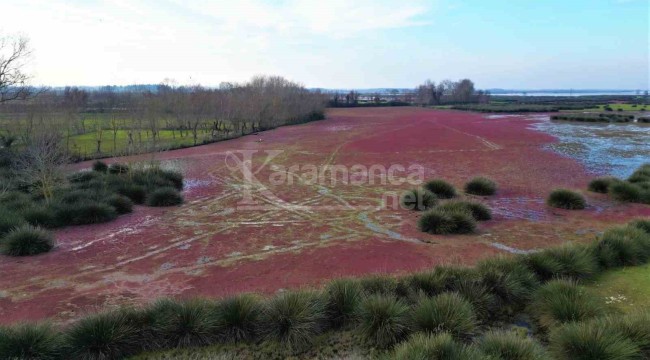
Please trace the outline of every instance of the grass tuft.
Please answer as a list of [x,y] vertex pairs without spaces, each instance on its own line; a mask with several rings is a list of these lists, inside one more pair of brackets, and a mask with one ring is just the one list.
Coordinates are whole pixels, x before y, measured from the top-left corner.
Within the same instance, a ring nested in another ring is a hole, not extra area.
[[133,202],[127,197],[122,195],[114,194],[109,197],[106,201],[106,203],[114,208],[118,214],[125,214],[133,212]]
[[162,207],[179,205],[183,203],[183,198],[181,194],[175,188],[171,187],[163,187],[155,190],[147,196],[147,205],[154,207]]
[[410,210],[423,211],[434,207],[437,202],[437,198],[434,194],[427,190],[417,189],[412,189],[405,192],[400,199],[400,203],[404,209]]
[[362,299],[363,291],[359,281],[351,279],[335,279],[328,284],[325,290],[325,304],[327,316],[332,327],[339,328],[348,324],[355,320],[359,305]]
[[621,181],[614,177],[601,177],[592,180],[588,186],[588,190],[593,192],[607,194],[611,186]]
[[446,211],[435,208],[424,213],[423,213],[418,222],[418,226],[421,231],[426,233],[442,235],[449,234],[466,234],[474,232],[476,229],[476,222],[471,213],[464,211]]
[[425,334],[416,334],[407,341],[397,346],[389,358],[397,360],[468,360],[483,359],[482,355],[474,346],[467,346],[455,341],[450,334],[444,333],[435,335]]
[[557,189],[552,191],[547,200],[547,204],[552,207],[571,210],[580,210],[586,208],[586,201],[584,197],[579,193],[571,190],[565,189]]
[[642,201],[643,196],[644,192],[642,188],[638,185],[627,182],[617,182],[611,186],[609,191],[611,195],[615,200],[623,202],[629,202],[638,203]]
[[29,256],[38,254],[48,252],[54,247],[54,238],[51,233],[43,229],[29,225],[23,225],[23,226],[16,228],[5,235],[5,236],[0,243],[0,252],[5,255],[12,256]]
[[262,317],[261,328],[265,337],[270,340],[275,340],[283,343],[290,349],[294,351],[304,349],[313,343],[315,337],[323,330],[326,310],[325,309],[324,303],[317,293],[306,291],[293,291],[280,294],[269,300],[265,307]]
[[606,314],[606,308],[601,299],[591,293],[585,288],[570,280],[552,280],[540,287],[533,297],[533,301],[530,306],[532,312],[540,324],[547,329],[568,322],[583,321]]
[[584,322],[580,323],[570,323],[558,328],[551,333],[550,338],[550,345],[551,351],[556,358],[560,360],[579,360],[610,359],[614,360],[637,359],[641,358],[641,353],[639,347],[631,340],[624,335],[619,331],[610,327],[595,326],[589,322]]
[[262,311],[262,306],[259,300],[255,295],[245,294],[222,300],[218,305],[217,310],[219,332],[221,338],[228,342],[251,341],[257,336],[257,327]]
[[543,347],[535,341],[527,337],[521,335],[513,331],[502,331],[490,331],[484,334],[478,342],[478,348],[485,354],[487,359],[520,360],[544,360],[549,359],[548,355]]
[[147,316],[151,319],[152,325],[152,330],[157,342],[163,347],[186,347],[205,346],[217,342],[219,331],[218,311],[213,303],[198,299],[179,302],[168,299],[164,299],[158,301],[148,312]]
[[98,160],[93,163],[92,168],[93,171],[101,173],[105,173],[107,172],[109,168],[107,164],[99,160]]
[[363,300],[359,309],[359,315],[361,324],[359,328],[364,337],[376,346],[383,348],[389,347],[405,338],[410,331],[409,312],[409,307],[408,305],[392,296],[372,295]]
[[493,195],[497,192],[497,187],[496,183],[492,180],[484,177],[476,177],[471,180],[465,185],[465,192],[469,194],[483,196],[488,196]]
[[435,179],[430,181],[429,181],[424,185],[425,189],[435,194],[437,198],[444,199],[448,199],[453,198],[457,196],[457,192],[455,188],[449,183],[443,180],[439,179]]
[[470,213],[475,220],[480,221],[486,221],[492,219],[492,213],[490,209],[485,205],[481,203],[477,202],[469,201],[451,201],[440,205],[436,208],[443,211],[452,212],[466,212]]
[[57,331],[47,324],[22,324],[7,328],[0,328],[0,358],[5,359],[34,359],[49,360],[60,359],[62,354],[62,338]]
[[422,299],[415,307],[413,311],[413,321],[414,329],[425,332],[432,333],[448,332],[455,337],[466,337],[473,333],[476,328],[476,317],[472,305],[463,297],[455,293],[444,293],[434,297]]

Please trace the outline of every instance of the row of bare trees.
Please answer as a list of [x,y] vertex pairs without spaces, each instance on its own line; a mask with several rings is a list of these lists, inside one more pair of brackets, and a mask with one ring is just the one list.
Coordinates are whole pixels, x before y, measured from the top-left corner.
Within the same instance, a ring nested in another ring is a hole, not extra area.
[[414,92],[414,103],[418,105],[439,105],[445,103],[481,103],[489,101],[489,93],[481,90],[477,91],[473,82],[468,79],[463,79],[458,81],[444,80],[437,84],[431,80],[427,80],[416,88]]

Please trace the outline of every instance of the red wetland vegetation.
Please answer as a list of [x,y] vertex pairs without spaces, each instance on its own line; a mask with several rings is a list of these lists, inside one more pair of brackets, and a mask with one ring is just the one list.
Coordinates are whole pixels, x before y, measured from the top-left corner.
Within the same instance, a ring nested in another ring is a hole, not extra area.
[[[329,109],[326,120],[281,128],[228,141],[154,155],[163,165],[183,171],[186,181],[184,206],[167,208],[138,207],[134,212],[109,223],[64,228],[56,231],[57,247],[51,252],[28,258],[0,257],[0,323],[49,319],[62,323],[111,306],[143,304],[161,297],[217,297],[243,292],[274,293],[280,289],[315,286],[336,277],[378,273],[398,274],[424,269],[440,263],[471,264],[484,257],[542,248],[568,241],[590,241],[603,229],[638,216],[650,216],[650,206],[615,203],[604,195],[585,192],[588,181],[598,174],[589,173],[581,163],[545,148],[557,139],[530,126],[540,118],[521,116],[491,118],[482,114],[405,107],[395,108]],[[434,236],[417,230],[418,212],[382,206],[385,193],[398,193],[413,186],[408,184],[311,184],[297,181],[290,185],[269,182],[273,169],[267,164],[265,150],[283,150],[271,163],[288,168],[297,165],[385,166],[422,164],[425,178],[443,178],[462,190],[463,184],[478,174],[496,180],[500,189],[494,197],[474,197],[492,207],[495,219],[481,224],[476,235]],[[264,207],[246,210],[239,208],[245,184],[242,173],[232,169],[224,162],[229,150],[259,150],[253,158],[253,169],[262,169],[254,175],[261,183],[251,189],[252,198]],[[585,211],[569,211],[549,208],[544,201],[549,192],[559,186],[583,191],[589,204]],[[107,162],[128,162],[151,159],[151,154],[128,159],[111,159]],[[88,168],[91,163],[82,163],[77,168]]]

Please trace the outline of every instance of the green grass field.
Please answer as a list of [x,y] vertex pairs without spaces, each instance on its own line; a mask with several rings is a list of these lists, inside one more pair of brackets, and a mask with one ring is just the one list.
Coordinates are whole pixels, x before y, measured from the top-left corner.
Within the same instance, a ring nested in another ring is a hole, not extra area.
[[[634,104],[625,103],[621,104],[609,104],[609,107],[613,109],[613,111],[650,111],[650,105]],[[595,108],[587,109],[585,110],[592,111],[605,111],[605,105],[600,105]]]
[[589,286],[594,291],[605,298],[607,303],[611,304],[625,312],[629,312],[643,308],[650,308],[650,265],[628,267],[613,271],[607,272],[596,279],[594,283]]

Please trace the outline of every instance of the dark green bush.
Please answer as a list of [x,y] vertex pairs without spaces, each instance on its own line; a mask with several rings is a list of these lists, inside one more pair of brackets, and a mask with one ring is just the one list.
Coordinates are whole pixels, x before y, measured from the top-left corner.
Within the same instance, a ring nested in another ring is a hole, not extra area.
[[430,181],[429,181],[424,185],[425,189],[433,193],[437,198],[444,199],[449,199],[457,196],[457,191],[452,185],[445,181],[440,179],[435,179]]
[[99,160],[98,160],[93,163],[92,168],[93,171],[101,173],[106,173],[108,170],[108,165],[105,163]]
[[360,282],[352,279],[337,279],[330,282],[325,289],[325,305],[327,317],[331,326],[337,328],[350,323],[356,318],[358,307],[362,298],[363,292]]
[[140,185],[128,184],[124,184],[116,187],[115,191],[119,194],[127,197],[132,200],[136,204],[144,204],[147,198],[146,188]]
[[58,332],[53,329],[49,324],[23,324],[14,326],[10,328],[0,328],[0,358],[5,359],[30,359],[49,360],[60,359],[62,355],[62,339]]
[[219,321],[218,312],[214,304],[203,300],[192,300],[179,302],[167,299],[163,299],[158,301],[148,312],[148,316],[151,320],[152,324],[152,330],[156,340],[161,346],[167,348],[205,346],[216,342],[219,335]]
[[452,336],[446,333],[436,335],[424,334],[416,334],[407,341],[398,345],[390,355],[390,359],[401,360],[472,360],[483,359],[484,357],[474,346],[467,346],[455,341]]
[[306,291],[293,291],[280,294],[270,299],[265,306],[260,325],[263,334],[267,339],[281,342],[293,351],[302,350],[311,345],[315,338],[324,328],[326,311],[324,302],[317,293]]
[[147,206],[158,207],[173,206],[177,205],[182,204],[183,200],[182,196],[175,188],[169,187],[163,187],[155,190],[147,196]]
[[434,208],[434,209],[424,212],[418,222],[418,226],[421,231],[433,234],[438,234],[442,235],[447,234],[467,234],[475,231],[476,227],[476,222],[471,214],[465,211],[445,211]]
[[562,264],[554,255],[547,251],[542,251],[526,255],[522,259],[523,263],[532,271],[535,273],[538,279],[543,282],[551,279],[563,274],[564,268]]
[[476,317],[472,305],[463,297],[455,293],[444,293],[433,297],[422,299],[413,310],[413,318],[412,322],[415,330],[431,333],[447,332],[456,337],[467,337],[473,333],[476,328]]
[[612,185],[621,181],[619,179],[612,177],[601,177],[593,180],[589,183],[588,188],[589,191],[600,193],[608,193],[609,189]]
[[174,171],[157,168],[152,168],[145,171],[148,176],[154,179],[153,182],[160,181],[156,179],[161,179],[175,188],[180,191],[184,188],[183,176],[181,173]]
[[140,351],[144,346],[139,322],[134,317],[134,312],[122,310],[115,310],[86,317],[73,324],[71,328],[66,332],[66,357],[76,359],[121,359]]
[[462,279],[456,286],[454,290],[455,291],[471,304],[478,319],[484,319],[489,318],[492,313],[494,313],[498,303],[498,299],[480,279]]
[[0,253],[11,256],[25,256],[36,255],[41,253],[48,252],[54,247],[54,238],[52,234],[47,231],[40,228],[29,225],[24,225],[14,229],[5,235],[0,244]]
[[647,262],[650,257],[650,235],[643,230],[632,226],[622,227],[608,229],[602,236],[596,247],[597,256],[601,265],[605,268],[642,264]]
[[546,328],[550,328],[568,322],[583,321],[606,314],[606,309],[604,304],[600,298],[594,294],[590,293],[587,289],[570,280],[552,280],[540,287],[534,296],[530,308],[539,323]]
[[88,201],[83,201],[83,202],[71,204],[59,204],[56,208],[56,215],[57,223],[62,226],[71,225],[80,225],[102,223],[114,220],[118,215],[115,209],[111,206],[104,203]]
[[21,226],[26,223],[25,219],[21,216],[15,211],[8,210],[0,207],[0,239],[4,235],[12,230]]
[[130,170],[129,166],[125,164],[113,163],[115,164],[111,164],[108,168],[108,173],[113,174],[125,174],[129,172]]
[[646,356],[650,355],[650,314],[647,310],[630,313],[624,316],[616,315],[609,316],[589,322],[591,326],[612,329],[621,333],[626,338],[630,340],[643,351]]
[[444,211],[451,212],[466,212],[470,213],[475,220],[480,221],[486,221],[492,219],[492,213],[490,209],[485,205],[481,203],[477,202],[469,201],[450,201],[438,206],[437,209]]
[[437,198],[434,194],[427,190],[416,189],[412,189],[405,192],[400,199],[400,203],[404,209],[412,210],[423,211],[431,208],[435,206],[437,202]]
[[56,215],[55,211],[50,207],[38,207],[34,206],[23,210],[20,213],[22,216],[30,225],[43,227],[46,228],[52,228],[57,226]]
[[229,298],[221,301],[218,305],[217,310],[217,314],[219,333],[221,338],[228,342],[249,341],[254,339],[257,334],[257,327],[262,311],[262,305],[255,295],[244,294]]
[[510,360],[547,360],[549,357],[544,348],[537,342],[513,331],[489,331],[482,336],[478,342],[478,347],[487,357],[487,359]]
[[638,185],[626,182],[618,182],[610,186],[609,192],[614,199],[618,201],[625,202],[630,202],[639,203],[642,199],[643,191]]
[[131,213],[133,210],[133,203],[128,197],[121,195],[116,194],[110,196],[106,201],[106,203],[114,208],[118,214],[122,214]]
[[490,179],[483,177],[476,177],[471,180],[465,185],[465,192],[469,194],[477,195],[482,196],[487,196],[494,195],[497,190],[497,186],[495,182]]
[[410,333],[409,309],[408,305],[392,296],[373,295],[364,299],[361,304],[359,310],[359,316],[361,321],[360,330],[364,337],[377,346],[383,348],[388,347],[404,339]]
[[604,359],[608,360],[641,359],[641,353],[639,347],[634,342],[627,338],[619,331],[610,327],[595,326],[589,322],[584,322],[580,323],[570,323],[558,328],[550,334],[550,347],[553,354],[557,359],[564,360],[585,360]]
[[579,193],[571,190],[563,189],[557,189],[552,191],[547,200],[547,204],[550,206],[563,209],[574,210],[578,210],[586,208],[586,201],[584,197]]

